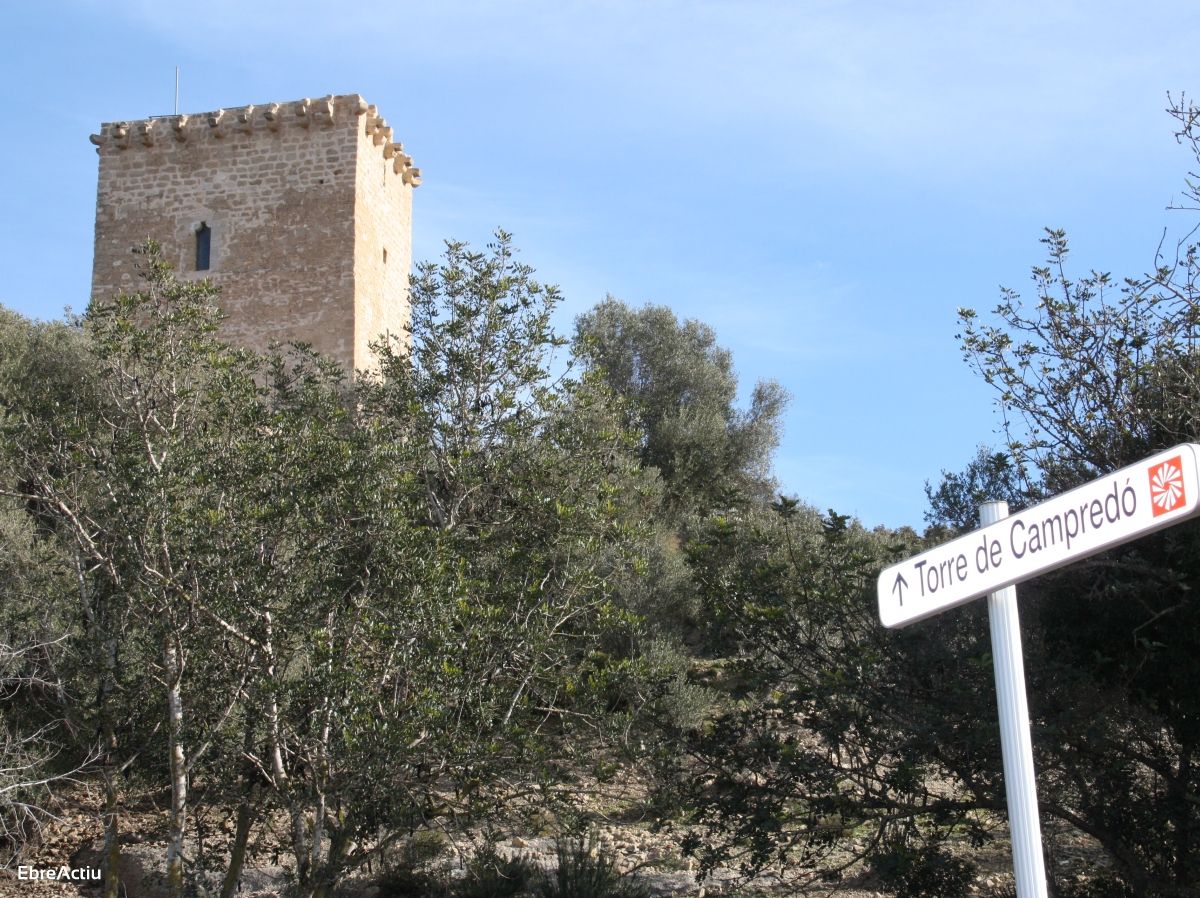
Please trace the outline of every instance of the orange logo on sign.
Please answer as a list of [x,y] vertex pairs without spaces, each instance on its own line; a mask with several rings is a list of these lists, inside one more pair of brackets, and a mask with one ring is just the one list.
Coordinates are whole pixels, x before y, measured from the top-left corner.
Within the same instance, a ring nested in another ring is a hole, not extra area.
[[1149,470],[1150,492],[1154,517],[1176,510],[1185,505],[1186,501],[1184,481],[1180,456],[1176,456]]

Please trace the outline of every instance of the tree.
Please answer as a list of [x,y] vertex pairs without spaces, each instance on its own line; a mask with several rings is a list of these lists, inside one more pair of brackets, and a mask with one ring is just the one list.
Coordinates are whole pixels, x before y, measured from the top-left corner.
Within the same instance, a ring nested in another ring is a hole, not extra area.
[[926,521],[934,528],[946,528],[953,532],[967,532],[979,526],[978,508],[984,501],[1005,500],[1013,511],[1029,504],[1029,487],[1022,481],[1022,473],[1005,453],[991,451],[986,447],[980,445],[974,457],[961,473],[942,472],[942,480],[936,491],[927,480],[924,491],[931,507],[925,514]]
[[598,371],[610,388],[629,402],[629,423],[640,435],[641,464],[658,470],[666,485],[669,507],[676,516],[724,508],[741,496],[770,497],[774,484],[770,474],[771,455],[779,440],[780,417],[790,397],[775,381],[758,382],[753,389],[749,410],[736,409],[737,381],[730,352],[717,345],[713,329],[695,319],[681,323],[667,307],[648,306],[635,310],[610,297],[576,321],[575,354],[589,370]]
[[781,500],[765,515],[713,516],[686,547],[708,616],[720,630],[725,653],[717,684],[725,695],[722,709],[702,727],[675,735],[681,744],[659,758],[665,814],[682,813],[695,828],[683,838],[685,851],[699,858],[704,871],[736,861],[747,875],[775,864],[794,872],[799,882],[838,879],[853,864],[867,859],[912,881],[962,881],[962,870],[941,848],[951,833],[964,832],[977,841],[988,837],[977,810],[1004,808],[997,775],[1000,765],[994,710],[985,714],[991,674],[989,648],[978,610],[963,609],[931,623],[935,631],[890,633],[878,625],[874,586],[880,567],[916,546],[885,532],[868,532],[843,515],[822,515],[791,500]]
[[381,375],[362,383],[357,404],[371,459],[361,515],[371,534],[353,581],[359,618],[353,639],[343,613],[336,653],[325,623],[313,672],[296,685],[307,709],[318,696],[330,726],[292,724],[292,752],[315,760],[302,768],[310,804],[328,818],[329,849],[318,859],[314,835],[311,880],[323,889],[416,826],[512,814],[549,791],[570,790],[553,759],[571,751],[574,732],[596,733],[621,705],[633,667],[630,651],[637,621],[616,603],[607,581],[634,565],[646,531],[642,511],[658,501],[654,482],[639,472],[630,441],[606,391],[592,380],[575,381],[550,374],[550,355],[563,343],[548,327],[558,290],[537,283],[529,267],[516,262],[508,235],[501,232],[485,253],[451,241],[441,261],[419,265],[412,283],[412,348],[380,344]]
[[[780,419],[789,397],[776,382],[756,383],[748,411],[736,407],[738,384],[730,352],[717,344],[714,330],[697,320],[679,321],[667,307],[649,305],[636,310],[610,297],[575,322],[574,355],[590,376],[601,379],[621,400],[625,425],[638,436],[639,457],[643,469],[662,478],[665,507],[651,519],[658,533],[645,554],[647,572],[615,584],[625,604],[643,614],[662,640],[695,642],[704,629],[696,589],[679,548],[690,526],[707,514],[749,504],[764,504],[772,495],[771,456],[779,440]],[[683,716],[696,713],[694,691],[684,688],[674,696],[692,709]]]
[[[689,557],[706,603],[730,647],[727,709],[686,739],[687,751],[663,758],[673,796],[700,828],[687,846],[709,866],[741,852],[749,870],[781,860],[813,864],[813,875],[837,875],[847,862],[863,857],[908,895],[965,887],[964,871],[941,853],[940,842],[955,828],[977,841],[988,837],[988,818],[1005,810],[991,680],[991,659],[980,607],[967,606],[897,633],[885,633],[874,620],[874,577],[888,560],[919,548],[905,534],[867,533],[832,513],[822,520],[790,502],[779,502],[774,524],[743,515],[714,516],[689,546]],[[1196,754],[1200,706],[1190,684],[1200,677],[1200,606],[1194,600],[1200,528],[1188,523],[1022,587],[1026,660],[1042,812],[1094,838],[1113,862],[1106,894],[1192,896],[1200,876],[1200,782]],[[963,473],[949,475],[930,495],[932,524],[971,527],[972,507],[984,492],[1016,503],[1068,488],[1197,434],[1198,249],[1186,239],[1147,276],[1117,284],[1105,273],[1070,279],[1065,234],[1049,231],[1049,263],[1034,270],[1037,299],[1027,307],[1015,291],[1005,291],[993,325],[963,309],[963,347],[968,360],[998,391],[1009,440],[1005,453],[980,452]],[[1200,153],[1200,112],[1179,104],[1180,136]]]
[[[222,745],[226,724],[240,703],[252,661],[252,652],[228,649],[221,605],[240,585],[229,569],[204,565],[204,550],[227,539],[215,532],[213,512],[234,484],[217,476],[216,461],[247,436],[240,410],[258,398],[253,358],[226,348],[216,337],[219,316],[209,284],[177,282],[152,243],[141,249],[144,290],[91,306],[81,321],[83,365],[17,391],[6,421],[4,452],[14,479],[4,492],[26,504],[73,558],[82,626],[73,636],[77,669],[94,679],[94,703],[75,709],[85,733],[95,733],[106,787],[106,894],[115,894],[119,822],[116,781],[143,755],[164,759],[171,795],[166,870],[170,891],[180,895],[184,885],[184,850],[192,772],[201,759]],[[166,709],[163,718],[145,714],[146,707]],[[167,744],[154,745],[160,726]]]
[[216,337],[219,312],[208,284],[179,282],[150,246],[143,249],[145,289],[90,309],[82,324],[82,382],[37,378],[36,366],[5,369],[19,384],[4,412],[4,489],[66,553],[78,594],[56,593],[57,602],[78,601],[86,612],[66,643],[90,700],[70,699],[86,740],[96,732],[108,784],[106,889],[114,891],[120,825],[116,792],[121,773],[138,773],[168,785],[172,800],[165,868],[174,894],[207,872],[186,833],[197,800],[238,803],[233,854],[224,865],[223,894],[235,893],[251,832],[275,808],[287,819],[299,893],[327,896],[342,877],[418,827],[502,814],[572,788],[556,781],[553,753],[594,751],[572,735],[626,723],[637,695],[636,617],[618,604],[608,583],[636,566],[658,483],[641,471],[611,395],[596,381],[551,377],[546,354],[562,342],[547,327],[556,291],[536,284],[501,236],[490,255],[451,243],[444,263],[424,265],[414,287],[413,353],[382,345],[381,376],[350,385],[338,367],[299,346],[260,357],[231,349]]
[[61,556],[36,535],[32,519],[22,509],[7,502],[0,506],[0,665],[0,811],[0,867],[18,859],[39,843],[42,826],[52,816],[49,809],[55,785],[74,778],[94,758],[71,756],[71,722],[64,706],[70,682],[61,668],[70,624],[62,609],[46,602],[44,596],[69,589],[68,568]]
[[[86,753],[72,754],[74,720],[67,707],[76,684],[65,667],[67,639],[74,619],[69,609],[46,600],[48,596],[72,593],[75,579],[70,557],[55,545],[51,523],[38,507],[6,495],[0,502],[0,757],[6,759],[0,770],[0,863],[11,861],[37,842],[55,784],[92,760]],[[20,424],[21,398],[36,390],[42,402],[70,402],[86,368],[78,332],[68,326],[31,323],[6,310],[0,310],[0,448],[7,446],[7,435]],[[4,452],[0,450],[0,483],[12,484],[13,471]]]
[[[1194,761],[1200,745],[1200,703],[1187,684],[1200,676],[1200,605],[1194,598],[1200,528],[1188,523],[1042,580],[1030,620],[1046,652],[1030,662],[1044,809],[1091,834],[1108,850],[1122,879],[1139,894],[1185,895],[1200,877],[1200,770]],[[1067,237],[1061,230],[1046,231],[1047,263],[1033,270],[1036,299],[1027,305],[1015,291],[1005,290],[993,323],[983,323],[973,310],[961,310],[964,352],[971,366],[997,388],[1013,454],[1037,475],[1045,492],[1059,492],[1200,434],[1200,382],[1197,378],[1197,339],[1200,335],[1200,251],[1189,235],[1164,254],[1161,244],[1152,273],[1118,282],[1102,271],[1075,279],[1069,274]],[[1178,135],[1200,158],[1200,115],[1182,99],[1171,110],[1181,125]],[[1188,198],[1197,200],[1196,185],[1189,181]]]

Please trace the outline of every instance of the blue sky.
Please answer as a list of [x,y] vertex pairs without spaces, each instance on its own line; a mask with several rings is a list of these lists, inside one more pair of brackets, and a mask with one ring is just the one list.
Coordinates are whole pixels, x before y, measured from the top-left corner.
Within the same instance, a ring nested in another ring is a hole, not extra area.
[[1190,213],[1167,211],[1194,160],[1173,139],[1166,92],[1199,91],[1200,4],[1192,2],[777,2],[527,1],[436,3],[112,0],[7,2],[0,9],[0,164],[7,177],[0,221],[0,303],[44,319],[87,304],[97,159],[88,139],[99,123],[172,111],[175,65],[182,67],[182,112],[356,91],[377,105],[424,173],[415,201],[414,257],[434,258],[447,237],[483,244],[498,225],[512,232],[525,261],[565,291],[562,328],[609,293],[632,304],[658,303],[711,324],[732,351],[744,386],[774,377],[794,394],[776,466],[783,488],[820,507],[857,515],[867,524],[922,525],[924,481],[964,466],[979,443],[998,444],[992,393],[963,365],[956,340],[956,307],[993,308],[1001,286],[1026,287],[1044,226],[1068,228],[1077,268],[1137,275],[1149,267],[1164,227],[1178,233],[1195,223]]

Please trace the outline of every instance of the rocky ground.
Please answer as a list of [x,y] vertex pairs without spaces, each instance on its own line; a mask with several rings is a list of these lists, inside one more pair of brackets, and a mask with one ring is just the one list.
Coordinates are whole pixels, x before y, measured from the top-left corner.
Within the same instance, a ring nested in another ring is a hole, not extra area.
[[[717,869],[702,883],[697,881],[692,863],[680,856],[674,836],[652,832],[645,823],[609,824],[594,829],[596,849],[616,859],[618,868],[638,876],[656,896],[729,896],[733,898],[765,898],[799,892],[823,898],[884,898],[888,895],[864,871],[851,869],[840,884],[813,883],[803,870],[775,869],[746,882],[734,869]],[[45,829],[41,845],[26,862],[40,867],[81,867],[97,863],[101,832],[93,794],[82,789],[58,810],[58,819]],[[133,825],[123,838],[123,879],[127,884],[129,898],[155,898],[163,894],[159,872],[164,852],[165,812],[151,803],[132,818]],[[265,898],[284,893],[289,880],[288,857],[280,839],[269,836],[252,847],[255,853],[243,878],[241,894],[247,898]],[[959,846],[981,869],[971,892],[980,898],[1014,897],[1007,840],[1001,828],[996,839],[980,850]],[[1064,830],[1049,830],[1051,874],[1060,882],[1084,878],[1096,870],[1099,854],[1087,840]],[[27,898],[75,898],[99,894],[94,884],[18,880],[16,869],[0,871],[0,895]],[[499,840],[497,850],[503,857],[524,856],[547,870],[555,864],[556,841],[544,835],[510,835]],[[233,828],[227,816],[216,810],[204,816],[189,850],[220,858]],[[347,882],[341,893],[346,898],[373,898],[379,893],[374,884],[375,870]],[[453,870],[469,852],[470,839],[443,844],[443,862]],[[218,880],[214,873],[208,884],[215,890]]]

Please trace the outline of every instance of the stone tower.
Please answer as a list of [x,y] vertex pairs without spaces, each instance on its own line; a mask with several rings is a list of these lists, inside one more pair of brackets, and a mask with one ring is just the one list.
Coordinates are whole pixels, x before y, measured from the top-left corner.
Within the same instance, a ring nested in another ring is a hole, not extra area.
[[161,242],[166,257],[182,278],[207,278],[220,287],[228,340],[263,350],[272,341],[302,340],[348,367],[373,368],[369,343],[385,332],[403,336],[409,321],[408,278],[411,265],[412,190],[420,183],[420,174],[375,108],[356,94],[103,124],[92,140],[100,156],[92,292],[99,300],[139,288],[131,249],[149,237]]

